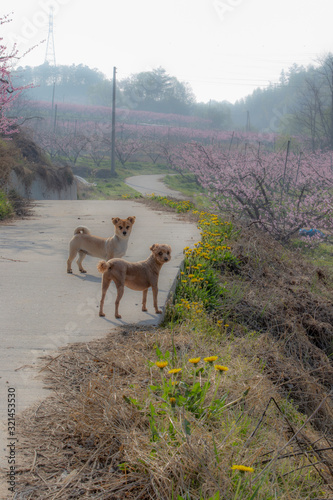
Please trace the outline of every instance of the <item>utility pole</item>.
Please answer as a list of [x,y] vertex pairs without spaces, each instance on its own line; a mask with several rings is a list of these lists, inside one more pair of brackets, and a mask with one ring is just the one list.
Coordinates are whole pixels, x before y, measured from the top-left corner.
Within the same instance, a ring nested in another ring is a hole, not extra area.
[[248,110],[247,113],[246,128],[246,132],[249,132],[250,130],[250,114]]
[[112,107],[112,121],[111,142],[111,176],[114,177],[117,175],[115,169],[115,118],[116,96],[116,67],[114,67],[113,70],[113,86]]
[[55,104],[54,120],[54,130],[53,128],[54,133],[56,132],[57,116],[57,104]]

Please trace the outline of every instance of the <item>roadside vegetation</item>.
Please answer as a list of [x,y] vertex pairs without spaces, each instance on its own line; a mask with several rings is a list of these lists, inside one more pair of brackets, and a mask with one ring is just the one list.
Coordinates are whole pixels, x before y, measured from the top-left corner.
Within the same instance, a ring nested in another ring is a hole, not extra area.
[[161,174],[161,177],[171,171],[164,164],[159,164],[136,162],[130,162],[123,166],[118,164],[116,169],[117,173],[116,177],[110,178],[110,168],[109,161],[104,163],[100,168],[94,170],[92,163],[93,162],[85,161],[83,170],[81,170],[79,165],[76,171],[79,175],[82,174],[90,184],[89,186],[79,185],[78,190],[78,199],[111,199],[134,198],[140,198],[141,194],[125,184],[125,179],[133,176],[140,175]]
[[2,220],[8,217],[13,213],[13,209],[10,202],[8,198],[4,192],[0,190],[0,220]]
[[331,499],[333,489],[332,366],[331,362],[333,333],[332,288],[332,258],[329,267],[317,267],[305,260],[301,249],[287,248],[259,230],[195,207],[190,203],[152,195],[147,200],[151,205],[173,210],[183,217],[195,219],[201,230],[201,239],[193,247],[184,249],[184,267],[180,270],[176,289],[168,304],[163,324],[158,328],[130,327],[120,328],[105,339],[64,348],[55,356],[46,359],[43,368],[46,383],[55,390],[53,396],[28,411],[19,425],[26,435],[23,444],[27,467],[20,477],[17,491],[28,494],[27,498],[110,498],[199,500],[280,499]]

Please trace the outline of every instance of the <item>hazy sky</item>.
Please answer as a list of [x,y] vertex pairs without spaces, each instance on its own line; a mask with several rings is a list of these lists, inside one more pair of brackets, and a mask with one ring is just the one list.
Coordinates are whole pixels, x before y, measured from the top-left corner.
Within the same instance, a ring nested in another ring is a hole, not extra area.
[[[161,66],[171,75],[190,84],[198,101],[225,100],[232,102],[251,93],[256,88],[277,82],[282,69],[286,70],[294,63],[305,66],[315,62],[317,57],[333,50],[332,20],[333,16],[333,4],[332,0],[107,0],[12,0],[9,7],[1,7],[1,15],[12,13],[13,22],[1,26],[1,35],[6,46],[10,46],[16,41],[21,53],[48,37],[49,14],[50,6],[54,7],[54,37],[56,64],[83,64],[100,70],[108,77],[112,76],[113,66],[117,66],[117,77],[121,79],[131,74]],[[44,63],[46,51],[46,40],[20,61],[20,65],[38,65]]]

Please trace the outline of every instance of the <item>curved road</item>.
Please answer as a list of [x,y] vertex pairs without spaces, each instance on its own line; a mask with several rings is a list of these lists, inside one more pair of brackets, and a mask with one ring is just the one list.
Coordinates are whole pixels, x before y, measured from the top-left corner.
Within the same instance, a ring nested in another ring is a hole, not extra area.
[[183,200],[183,199],[187,199],[180,192],[169,189],[163,182],[164,175],[159,174],[155,175],[142,175],[130,177],[125,180],[125,183],[142,194],[147,195],[154,193],[155,195],[162,196],[169,196]]
[[[149,246],[154,243],[169,243],[172,247],[172,260],[161,268],[159,284],[159,306],[164,306],[182,260],[183,246],[192,246],[200,237],[196,225],[182,221],[178,215],[167,212],[152,211],[143,204],[131,200],[115,201],[45,201],[37,202],[33,217],[0,225],[0,316],[1,320],[0,347],[0,465],[8,468],[5,450],[8,436],[5,423],[7,412],[7,395],[9,386],[16,392],[16,412],[21,410],[50,394],[43,387],[42,381],[38,379],[35,367],[39,357],[55,352],[58,347],[74,342],[86,342],[104,336],[117,326],[132,323],[156,325],[162,317],[154,314],[151,290],[148,294],[148,314],[141,311],[141,293],[126,289],[120,305],[121,321],[114,318],[115,289],[113,285],[109,289],[105,305],[106,318],[97,316],[101,290],[101,277],[96,268],[98,259],[90,257],[85,258],[86,275],[81,275],[73,261],[73,275],[66,274],[66,262],[68,255],[68,244],[77,225],[85,225],[91,229],[93,234],[106,237],[114,233],[110,218],[116,216],[125,217],[135,215],[136,219],[129,242],[126,258],[131,261],[144,260],[149,254]],[[142,188],[157,193],[155,175],[151,185],[148,176],[139,176]],[[163,193],[163,183],[159,186]],[[175,197],[180,194],[172,192]]]

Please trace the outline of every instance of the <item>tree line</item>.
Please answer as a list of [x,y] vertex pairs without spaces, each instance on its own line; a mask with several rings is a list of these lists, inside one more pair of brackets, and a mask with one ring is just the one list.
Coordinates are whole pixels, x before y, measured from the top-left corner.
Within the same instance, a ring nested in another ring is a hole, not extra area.
[[[195,96],[189,84],[185,82],[181,82],[175,77],[168,74],[165,69],[160,67],[150,71],[140,72],[122,80],[117,81],[117,108],[123,108],[158,113],[163,113],[196,116],[207,119],[212,123],[212,127],[227,130],[231,127],[229,102],[216,103],[197,103]],[[84,65],[59,66],[55,67],[45,63],[36,67],[27,66],[18,68],[13,75],[13,79],[23,85],[28,84],[33,86],[25,92],[25,97],[31,100],[52,102],[53,98],[57,102],[112,107],[112,81],[97,70]]]
[[272,132],[283,135],[304,136],[310,138],[312,151],[320,149],[328,149],[333,150],[333,54],[329,53],[325,56],[318,58],[316,64],[306,67],[295,64],[286,71],[281,72],[279,83],[275,85],[271,85],[266,89],[257,89],[250,95],[240,100],[233,105],[231,115],[233,123],[237,126],[250,130]]
[[[311,139],[311,150],[324,149],[333,149],[333,54],[329,53],[307,68],[295,64],[286,71],[282,70],[279,82],[264,89],[258,88],[251,94],[233,104],[226,101],[211,101],[207,103],[197,102],[190,85],[170,75],[161,67],[148,71],[138,73],[117,82],[117,107],[127,109],[151,112],[195,116],[209,120],[211,128],[226,130],[240,130],[248,132],[266,132],[289,136],[305,136]],[[15,73],[14,81],[18,81],[21,86],[34,85],[24,92],[28,98],[33,100],[52,101],[95,105],[111,107],[112,80],[108,79],[99,71],[83,65],[61,66],[55,67],[45,63],[36,67],[20,67]]]

